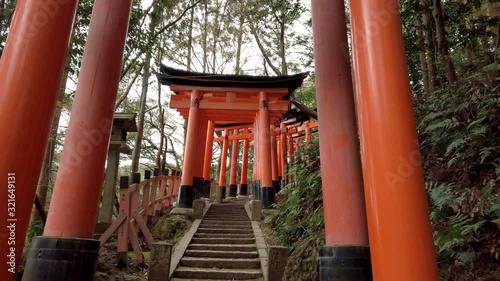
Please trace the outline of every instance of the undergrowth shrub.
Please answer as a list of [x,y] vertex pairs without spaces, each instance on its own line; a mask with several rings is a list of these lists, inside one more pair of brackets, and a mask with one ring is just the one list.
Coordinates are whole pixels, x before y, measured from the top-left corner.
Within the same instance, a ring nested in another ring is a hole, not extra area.
[[498,67],[490,66],[469,76],[463,78],[456,84],[433,94],[417,99],[415,103],[415,110],[425,175],[427,182],[426,187],[429,199],[430,213],[441,280],[500,280],[499,262],[500,244],[500,189],[500,92],[497,78],[493,74]]
[[319,143],[315,139],[307,146],[303,147],[293,155],[295,160],[293,165],[287,170],[292,179],[279,193],[277,202],[273,207],[277,210],[265,219],[265,223],[273,225],[275,234],[282,244],[289,247],[290,253],[283,280],[306,281],[319,280],[319,250],[324,244],[324,219],[322,199],[320,166],[319,159]]
[[293,179],[279,194],[279,200],[275,205],[276,211],[274,215],[267,218],[268,222],[272,222],[275,229],[275,233],[279,240],[284,244],[290,246],[292,250],[307,236],[324,229],[324,220],[321,187],[321,179],[319,159],[319,143],[316,141],[311,141],[307,147],[303,147],[293,155],[295,160],[294,164],[289,169],[289,173]]

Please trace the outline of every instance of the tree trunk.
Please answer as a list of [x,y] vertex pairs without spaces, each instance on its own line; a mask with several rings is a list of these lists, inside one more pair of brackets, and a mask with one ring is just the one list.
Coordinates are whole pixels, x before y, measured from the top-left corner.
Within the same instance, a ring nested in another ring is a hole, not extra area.
[[[47,196],[48,190],[51,184],[52,170],[54,156],[57,139],[58,129],[62,110],[61,105],[64,99],[66,86],[68,79],[70,67],[70,58],[67,58],[67,60],[60,89],[56,110],[52,121],[48,144],[47,145],[40,175],[38,183],[37,191],[37,195],[41,206],[45,208],[47,201]],[[36,208],[33,208],[31,219],[32,222],[42,220]]]
[[207,56],[208,52],[207,47],[208,27],[208,1],[205,1],[204,6],[204,27],[202,33],[202,39],[203,59],[203,73],[206,73],[207,69]]
[[3,24],[5,9],[5,0],[0,0],[0,34],[3,29]]
[[416,26],[418,37],[420,40],[419,44],[420,46],[419,54],[419,58],[421,69],[421,73],[424,91],[425,95],[429,95],[430,93],[429,76],[427,63],[426,52],[425,40],[424,36],[424,32],[423,29],[426,28],[422,26],[421,18],[416,17],[415,23],[416,21]]
[[164,111],[162,108],[160,111],[160,143],[157,155],[156,163],[157,161],[157,166],[160,170],[162,167],[162,163],[161,159],[164,142],[164,128],[165,124],[164,120],[165,118]]
[[[144,128],[146,108],[148,88],[149,84],[150,72],[150,66],[152,55],[150,50],[147,51],[143,67],[144,71],[142,78],[141,99],[141,106],[140,104],[138,131],[136,135],[135,143],[133,151],[132,160],[132,173],[138,172],[139,168],[139,164],[141,148]],[[154,36],[155,28],[157,21],[155,7],[151,14],[151,20],[149,28],[149,36]],[[153,1],[153,7],[155,4]]]
[[465,55],[468,69],[475,66],[475,58],[473,49],[474,47],[474,41],[476,39],[472,35],[471,21],[474,21],[474,15],[475,13],[473,5],[470,3],[470,0],[463,0],[463,4],[468,9],[466,9],[463,21],[466,32],[465,39]]
[[291,100],[292,104],[293,104],[304,113],[308,115],[308,116],[317,120],[318,120],[317,112],[316,111],[301,103],[294,99]]
[[279,52],[281,60],[281,74],[284,75],[288,75],[288,71],[286,59],[286,55],[285,50],[286,50],[285,45],[285,25],[283,21],[281,21],[280,24],[280,31],[279,48]]
[[429,91],[430,93],[434,92],[437,86],[437,72],[434,42],[432,34],[431,21],[431,13],[428,4],[428,0],[419,0],[423,10],[422,17],[423,30],[424,44],[427,63],[427,70],[429,85]]
[[241,53],[243,37],[244,25],[244,17],[242,16],[240,16],[239,28],[238,32],[236,56],[235,74],[237,75],[240,73],[241,61]]
[[194,9],[191,9],[191,13],[190,18],[188,36],[188,42],[187,65],[187,71],[191,71],[192,57],[192,51],[193,33],[193,29],[194,13]]
[[442,57],[443,62],[445,67],[447,79],[449,83],[453,83],[457,81],[457,77],[454,65],[451,59],[447,44],[447,38],[443,16],[441,4],[441,0],[433,0],[434,6],[434,15],[436,31],[436,37],[438,45],[438,49]]
[[257,45],[263,56],[266,62],[277,75],[282,75],[281,71],[273,64],[270,58],[261,42],[253,23],[252,22],[250,19],[248,19],[250,30],[254,37],[256,41]]
[[211,62],[212,69],[211,73],[217,73],[216,64],[217,45],[217,41],[219,37],[220,23],[220,18],[219,20],[220,12],[219,8],[221,7],[217,6],[216,9],[214,21],[213,33],[212,52],[212,64]]
[[490,19],[493,22],[497,22],[496,26],[492,26],[492,32],[494,35],[493,40],[494,38],[494,45],[493,60],[498,63],[498,54],[500,46],[500,24],[498,23],[500,20],[500,3],[496,0],[489,0],[488,5],[488,11]]

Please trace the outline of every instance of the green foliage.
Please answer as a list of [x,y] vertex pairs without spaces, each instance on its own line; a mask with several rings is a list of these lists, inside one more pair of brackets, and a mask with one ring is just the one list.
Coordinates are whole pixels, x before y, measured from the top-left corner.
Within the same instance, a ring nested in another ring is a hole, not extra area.
[[35,221],[33,221],[29,223],[26,240],[27,243],[31,243],[31,240],[35,237],[43,235],[44,225],[43,221],[39,220]]
[[500,149],[498,145],[500,120],[500,93],[496,90],[490,77],[497,70],[493,65],[462,79],[456,85],[417,100],[415,108],[425,173],[428,181],[426,187],[429,199],[430,215],[440,272],[442,280],[482,280],[496,270],[493,265],[498,263],[500,251],[499,235],[500,213],[500,196],[498,187],[500,183]]
[[500,162],[500,149],[497,145],[498,129],[495,125],[500,123],[498,115],[500,111],[500,94],[487,88],[475,85],[480,77],[476,74],[468,79],[463,79],[464,83],[440,92],[433,96],[419,101],[416,108],[417,116],[422,116],[418,127],[421,139],[426,140],[421,143],[423,147],[430,146],[444,153],[449,168],[457,168],[464,165],[489,165]]
[[315,233],[324,229],[324,223],[321,186],[321,176],[319,166],[319,143],[313,140],[308,147],[304,147],[294,154],[295,162],[289,169],[289,175],[293,175],[294,180],[285,187],[279,194],[281,198],[275,206],[277,212],[272,216],[268,217],[268,222],[272,222],[275,229],[275,233],[282,243],[289,246],[293,249],[305,239]]
[[[433,234],[438,260],[441,265],[440,268],[442,280],[450,270],[450,265],[460,263],[466,266],[470,269],[474,269],[474,262],[478,260],[478,249],[474,245],[485,240],[484,235],[493,224],[498,224],[500,201],[500,196],[494,193],[492,187],[484,188],[480,198],[484,202],[485,208],[483,215],[473,215],[461,213],[461,206],[465,201],[466,193],[457,189],[453,184],[438,183],[427,183],[426,186],[430,201],[430,217],[435,230]],[[491,256],[498,261],[499,249],[494,244],[491,250]]]
[[171,215],[173,216],[164,217],[155,225],[154,230],[155,234],[162,240],[171,240],[175,243],[179,242],[180,240],[191,225],[191,221],[187,217],[183,215]]

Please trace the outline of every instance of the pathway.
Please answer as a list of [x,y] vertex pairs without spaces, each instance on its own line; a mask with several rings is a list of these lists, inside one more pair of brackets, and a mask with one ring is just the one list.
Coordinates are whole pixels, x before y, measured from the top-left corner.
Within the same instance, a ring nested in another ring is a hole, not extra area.
[[252,224],[246,212],[243,204],[248,200],[234,200],[220,205],[212,205],[204,216],[198,229],[191,241],[180,262],[179,266],[174,272],[174,276],[173,281],[215,280],[219,281],[226,280],[263,280],[260,260],[255,241],[255,237],[252,228]]

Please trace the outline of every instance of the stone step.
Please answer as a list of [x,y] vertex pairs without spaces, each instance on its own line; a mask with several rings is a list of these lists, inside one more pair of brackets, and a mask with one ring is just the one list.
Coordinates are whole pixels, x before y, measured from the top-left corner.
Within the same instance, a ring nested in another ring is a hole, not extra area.
[[195,257],[183,257],[180,262],[180,266],[191,267],[215,268],[228,269],[260,269],[260,259],[256,258],[248,258],[250,259],[242,258],[217,258]]
[[217,225],[215,226],[223,225],[235,225],[252,226],[252,222],[248,221],[228,221],[210,220],[202,220],[200,225]]
[[[236,279],[193,279],[189,278],[189,279],[182,278],[178,278],[174,277],[175,278],[170,279],[170,281],[232,281]],[[247,281],[262,281],[262,279],[244,279]]]
[[252,229],[252,226],[250,225],[215,225],[208,222],[200,224],[200,228],[209,228],[226,229]]
[[249,280],[256,279],[262,276],[262,271],[259,269],[217,269],[201,268],[179,267],[174,271],[174,277],[186,278],[193,279],[204,279],[235,280]]
[[221,214],[225,215],[226,214],[230,214],[234,215],[235,214],[246,214],[246,210],[244,209],[232,210],[228,209],[212,210],[212,208],[210,208],[207,212],[207,214]]
[[250,252],[240,251],[223,251],[203,250],[186,250],[184,256],[195,257],[220,258],[257,258],[259,257],[258,252],[254,251]]
[[203,219],[201,223],[203,226],[203,224],[207,224],[209,223],[213,225],[247,225],[251,226],[252,225],[251,221],[229,221],[213,220]]
[[253,230],[244,228],[245,229],[237,229],[233,228],[229,229],[207,228],[200,228],[202,227],[198,228],[197,233],[223,233],[242,234],[253,234]]
[[225,234],[217,233],[196,233],[195,232],[194,237],[199,238],[254,238],[254,235],[252,234],[242,234],[224,233]]
[[249,220],[248,216],[236,216],[218,215],[206,215],[202,218],[205,220],[209,219],[212,220],[229,221],[227,220],[249,221]]
[[251,252],[256,251],[256,246],[252,244],[195,244],[193,243],[188,246],[187,250],[195,250],[216,251],[228,251],[247,252]]
[[253,238],[198,238],[194,237],[196,238],[192,238],[191,243],[200,244],[251,244],[255,243],[255,239]]

